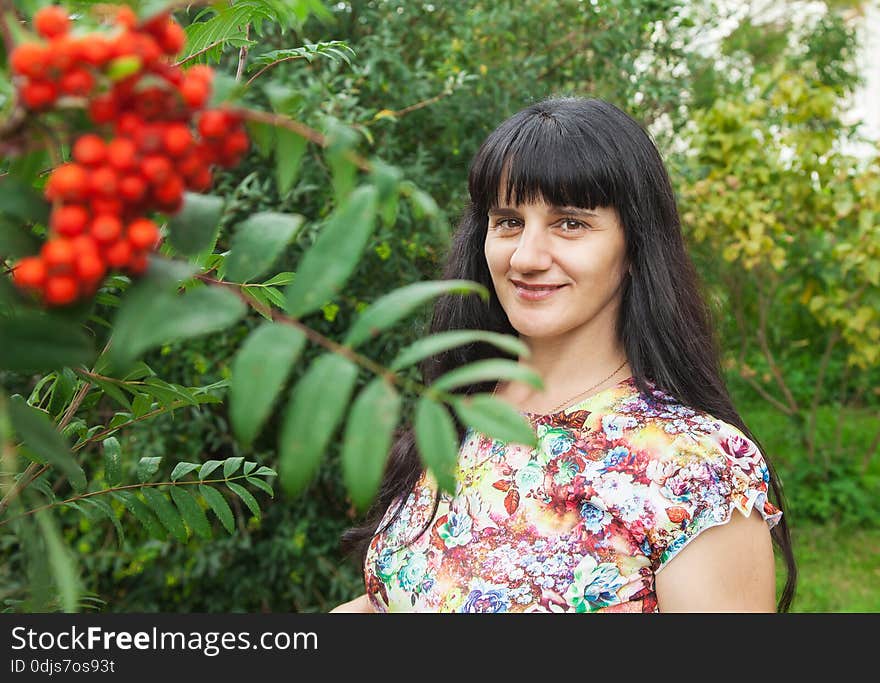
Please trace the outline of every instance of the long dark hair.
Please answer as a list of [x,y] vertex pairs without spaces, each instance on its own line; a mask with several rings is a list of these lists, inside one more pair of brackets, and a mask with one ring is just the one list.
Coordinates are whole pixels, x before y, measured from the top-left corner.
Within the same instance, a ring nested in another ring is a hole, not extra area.
[[[483,249],[488,224],[487,211],[498,202],[500,189],[523,204],[540,199],[556,206],[615,207],[623,224],[631,271],[624,281],[617,328],[636,384],[643,394],[652,395],[648,381],[679,402],[736,426],[757,445],[767,461],[775,506],[784,511],[785,503],[782,487],[759,441],[750,432],[733,405],[721,373],[720,354],[711,313],[705,302],[698,277],[686,250],[672,186],[658,149],[642,126],[618,108],[599,99],[555,98],[537,103],[513,115],[489,135],[474,158],[469,173],[470,200],[454,236],[443,277],[479,281],[493,293],[488,306],[475,297],[448,296],[437,300],[429,333],[458,329],[479,329],[516,335],[494,292]],[[389,506],[402,502],[413,489],[424,469],[416,448],[412,427],[400,429],[390,454],[379,496],[367,513],[363,525],[345,531],[341,548],[359,557],[362,568],[372,535],[385,530],[398,516],[403,506],[398,504],[381,530],[377,528]],[[510,357],[495,348],[483,343],[459,347],[426,359],[420,366],[424,384],[430,384],[449,370],[489,357]],[[776,609],[788,612],[795,592],[797,572],[786,514],[770,532],[785,560],[788,576]],[[463,387],[461,393],[491,391],[492,382]],[[466,429],[457,423],[460,441]]]

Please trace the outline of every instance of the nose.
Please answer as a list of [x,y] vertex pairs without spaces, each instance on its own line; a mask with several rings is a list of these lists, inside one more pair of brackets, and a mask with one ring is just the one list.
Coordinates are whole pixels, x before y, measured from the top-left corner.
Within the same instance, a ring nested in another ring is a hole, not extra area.
[[538,271],[548,270],[552,264],[552,255],[550,251],[549,237],[541,227],[535,224],[531,225],[527,224],[520,234],[517,246],[510,259],[510,266],[513,271],[523,274]]

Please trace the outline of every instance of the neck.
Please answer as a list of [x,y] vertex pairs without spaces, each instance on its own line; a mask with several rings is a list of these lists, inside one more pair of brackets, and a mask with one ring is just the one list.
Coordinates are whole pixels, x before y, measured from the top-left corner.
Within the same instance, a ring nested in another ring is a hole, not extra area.
[[629,365],[625,364],[611,378],[605,379],[619,367],[626,357],[623,345],[615,333],[612,316],[617,316],[615,310],[608,316],[612,321],[595,318],[590,324],[555,337],[520,337],[530,349],[530,358],[520,361],[539,373],[544,381],[544,390],[538,390],[528,384],[513,382],[499,389],[499,393],[514,401],[516,404],[548,408],[578,394],[600,382],[588,395],[615,385],[631,375]]

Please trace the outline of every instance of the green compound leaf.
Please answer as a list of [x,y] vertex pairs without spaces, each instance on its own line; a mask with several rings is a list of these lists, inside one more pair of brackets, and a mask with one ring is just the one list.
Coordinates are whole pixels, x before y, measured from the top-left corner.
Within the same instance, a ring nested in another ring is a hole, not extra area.
[[306,338],[303,332],[289,325],[267,322],[252,332],[241,347],[233,362],[229,401],[230,418],[233,429],[241,444],[248,448],[257,436],[276,404],[276,400],[305,344]]
[[182,519],[177,511],[166,496],[161,492],[151,487],[141,487],[140,490],[150,508],[154,511],[165,528],[175,536],[181,543],[186,543],[188,539],[188,533]]
[[199,490],[202,495],[229,534],[234,534],[234,516],[230,507],[221,492],[208,485],[199,485]]
[[124,530],[115,512],[110,505],[110,504],[98,497],[91,497],[80,500],[85,505],[90,506],[101,512],[106,518],[110,520],[114,527],[117,535],[118,544],[118,548],[123,549],[125,542],[125,537]]
[[8,404],[8,413],[14,431],[34,456],[51,465],[66,475],[75,491],[80,492],[86,489],[87,479],[83,470],[75,460],[67,444],[50,419],[41,411],[28,405],[22,400],[10,400]]
[[105,438],[102,445],[104,453],[104,471],[105,479],[109,486],[117,486],[122,480],[121,457],[121,449],[118,441],[115,437],[112,436]]
[[440,377],[432,384],[432,388],[441,391],[448,391],[462,386],[500,379],[521,381],[529,384],[539,389],[543,389],[543,381],[539,374],[523,365],[511,360],[501,359],[488,359],[474,362],[451,371]]
[[144,483],[148,482],[158,471],[162,458],[160,455],[155,457],[143,457],[139,460],[137,468],[137,474],[139,482]]
[[391,364],[390,369],[396,371],[419,362],[423,359],[463,345],[477,343],[485,343],[490,344],[512,355],[523,358],[527,358],[531,355],[528,346],[516,337],[497,333],[473,330],[453,330],[435,334],[415,342],[401,351]]
[[245,315],[247,306],[231,291],[214,287],[205,287],[189,291],[179,296],[161,286],[146,281],[137,285],[128,292],[115,320],[113,341],[109,353],[113,366],[124,367],[146,351],[160,345],[219,331],[228,327]]
[[351,193],[348,198],[332,215],[313,246],[304,255],[295,280],[287,288],[285,292],[289,315],[300,318],[319,309],[327,301],[334,297],[353,272],[374,229],[376,216],[377,190],[371,186],[361,186]]
[[304,221],[303,216],[273,212],[261,212],[255,214],[238,224],[231,243],[231,250],[225,261],[225,279],[240,283],[250,282],[263,275],[273,264],[300,229]]
[[261,512],[258,504],[256,500],[250,492],[242,486],[233,482],[226,482],[226,484],[247,506],[257,520],[261,520]]
[[454,495],[456,487],[455,475],[458,459],[459,446],[457,430],[452,419],[444,406],[426,396],[422,396],[417,403],[414,420],[416,443],[424,464],[428,466],[434,474],[440,487],[445,491]]
[[66,367],[74,367],[91,363],[95,356],[92,344],[79,325],[68,321],[44,315],[29,313],[23,313],[13,318],[0,317],[0,369],[23,373],[36,372],[45,372]]
[[353,403],[344,435],[341,457],[344,483],[356,508],[364,511],[377,493],[390,449],[394,429],[398,421],[400,413],[400,397],[395,388],[381,378],[375,378],[364,388]]
[[491,438],[508,443],[524,444],[533,448],[537,446],[537,436],[534,430],[524,417],[511,405],[488,394],[476,394],[463,398],[453,398],[452,403],[456,413],[462,422],[477,431]]
[[188,491],[181,486],[172,486],[169,490],[171,497],[184,520],[193,533],[206,540],[212,539],[212,534],[211,527],[204,512],[198,503],[197,499]]
[[[358,374],[357,366],[347,359],[334,353],[328,353],[315,360],[292,390],[284,415],[278,443],[280,479],[282,486],[287,495],[296,496],[304,490],[314,475],[331,437],[341,421],[350,400]],[[261,468],[256,474],[261,474],[265,468]]]
[[475,282],[464,280],[435,281],[421,282],[400,288],[380,298],[366,309],[351,328],[344,341],[345,344],[353,348],[376,336],[382,331],[390,327],[422,305],[443,294],[457,294],[478,293],[484,300],[488,300],[489,292],[485,287]]
[[224,468],[223,470],[224,478],[228,478],[230,476],[235,473],[242,464],[244,462],[244,458],[239,456],[240,457],[233,457],[229,458],[224,461]]
[[153,513],[135,494],[129,491],[119,491],[111,494],[121,502],[144,527],[151,537],[161,541],[167,540],[167,532]]
[[185,462],[179,462],[174,468],[170,476],[170,480],[174,482],[188,474],[200,468],[200,464]]
[[223,199],[212,195],[205,195],[186,192],[181,210],[173,216],[169,223],[170,241],[173,247],[182,254],[189,255],[195,255],[213,244],[216,235],[219,228],[219,223],[223,208]]

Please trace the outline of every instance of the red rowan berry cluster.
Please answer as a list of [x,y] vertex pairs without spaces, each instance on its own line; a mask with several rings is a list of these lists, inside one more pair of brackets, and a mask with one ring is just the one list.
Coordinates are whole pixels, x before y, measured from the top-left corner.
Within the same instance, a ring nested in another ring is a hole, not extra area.
[[181,209],[185,190],[206,192],[212,184],[211,165],[236,166],[250,146],[240,116],[230,109],[204,109],[212,92],[213,70],[203,65],[184,70],[171,61],[185,45],[185,32],[166,12],[141,23],[130,8],[122,6],[115,16],[116,31],[111,35],[96,33],[73,37],[67,11],[54,5],[37,12],[32,23],[45,42],[22,43],[9,55],[21,102],[30,110],[46,112],[66,97],[84,98],[88,113],[96,129],[77,138],[72,144],[72,160],[52,170],[45,187],[45,195],[52,203],[49,238],[38,256],[23,258],[13,270],[17,286],[35,293],[48,305],[64,305],[94,293],[110,268],[136,275],[146,270],[148,253],[157,247],[161,237],[156,223],[148,217],[154,211],[172,215]]

